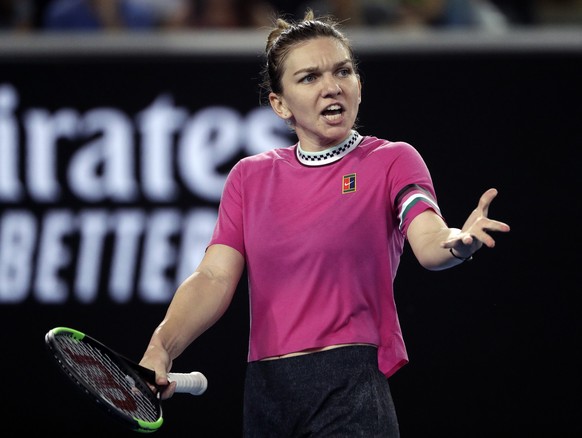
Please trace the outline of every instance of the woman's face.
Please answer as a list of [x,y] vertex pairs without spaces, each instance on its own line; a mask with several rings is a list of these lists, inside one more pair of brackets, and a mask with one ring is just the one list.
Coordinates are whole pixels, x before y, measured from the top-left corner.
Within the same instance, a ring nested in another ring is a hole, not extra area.
[[269,97],[271,105],[277,114],[284,119],[291,121],[303,149],[314,151],[327,148],[340,142],[348,136],[355,123],[361,98],[361,83],[352,63],[348,49],[337,39],[329,37],[322,37],[301,43],[291,49],[284,63],[282,71],[282,84],[283,92],[279,94],[271,93]]

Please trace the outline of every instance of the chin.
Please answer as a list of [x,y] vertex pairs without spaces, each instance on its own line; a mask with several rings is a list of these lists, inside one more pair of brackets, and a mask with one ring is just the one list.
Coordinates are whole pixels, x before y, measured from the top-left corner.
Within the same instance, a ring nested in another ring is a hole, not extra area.
[[351,125],[349,126],[342,124],[343,125],[331,126],[327,126],[324,130],[324,131],[327,136],[334,137],[338,137],[340,141],[341,140],[347,136],[348,136],[352,129]]

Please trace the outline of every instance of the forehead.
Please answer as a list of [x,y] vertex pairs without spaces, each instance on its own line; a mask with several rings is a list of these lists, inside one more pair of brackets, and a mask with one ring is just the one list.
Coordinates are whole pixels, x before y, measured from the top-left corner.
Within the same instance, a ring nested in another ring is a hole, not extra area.
[[331,37],[320,37],[297,44],[290,50],[285,63],[286,70],[292,73],[297,69],[310,68],[321,68],[329,65],[333,65],[346,60],[350,60],[350,54],[348,49],[341,40]]

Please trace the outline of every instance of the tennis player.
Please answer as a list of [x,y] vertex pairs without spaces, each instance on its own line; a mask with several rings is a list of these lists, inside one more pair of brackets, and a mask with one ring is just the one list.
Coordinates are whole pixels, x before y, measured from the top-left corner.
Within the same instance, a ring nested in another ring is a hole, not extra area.
[[[315,18],[311,10],[298,22],[277,19],[267,38],[263,88],[274,112],[296,132],[299,143],[241,159],[231,170],[223,192],[216,226],[203,259],[192,275],[179,286],[162,322],[155,330],[140,364],[155,370],[159,385],[165,385],[173,360],[224,314],[247,267],[251,324],[244,396],[244,437],[399,437],[399,427],[388,378],[408,362],[394,299],[393,283],[406,240],[421,265],[430,271],[451,268],[471,258],[482,246],[495,247],[491,232],[508,232],[510,226],[487,217],[490,205],[497,194],[496,188],[485,191],[461,228],[449,228],[440,210],[429,171],[416,148],[405,142],[394,142],[358,132],[356,124],[362,87],[352,46],[332,17]],[[172,383],[162,392],[162,399],[172,396],[175,389]]]

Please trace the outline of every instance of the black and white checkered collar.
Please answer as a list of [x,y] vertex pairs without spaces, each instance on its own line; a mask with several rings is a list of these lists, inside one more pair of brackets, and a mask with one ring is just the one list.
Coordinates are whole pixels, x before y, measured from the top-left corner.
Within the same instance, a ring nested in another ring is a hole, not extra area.
[[337,161],[346,155],[356,147],[361,141],[363,137],[356,131],[352,129],[350,136],[341,143],[323,151],[313,152],[308,152],[301,149],[300,142],[297,143],[296,154],[298,161],[307,166],[319,166],[328,164]]

